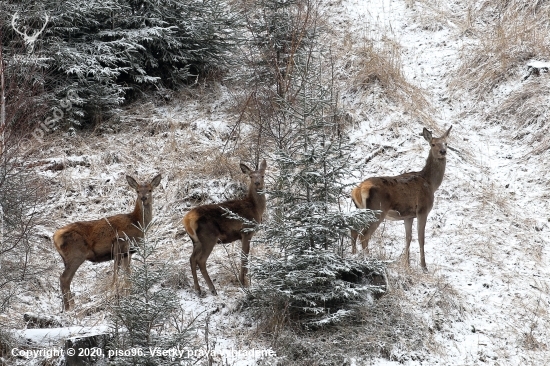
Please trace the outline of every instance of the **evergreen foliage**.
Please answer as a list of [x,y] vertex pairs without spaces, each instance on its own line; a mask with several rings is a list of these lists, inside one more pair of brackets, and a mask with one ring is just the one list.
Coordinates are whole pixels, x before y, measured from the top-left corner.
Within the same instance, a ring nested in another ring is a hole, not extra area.
[[[158,245],[158,241],[149,241],[146,236],[138,243],[133,243],[132,248],[135,252],[132,258],[132,270],[129,276],[130,289],[127,294],[118,298],[116,304],[112,306],[113,324],[115,337],[114,348],[128,350],[132,349],[140,350],[129,356],[114,359],[114,365],[160,365],[171,364],[169,359],[150,353],[150,349],[157,347],[162,350],[180,347],[187,341],[189,329],[179,328],[179,332],[174,329],[166,332],[169,322],[179,307],[179,300],[175,292],[171,288],[160,286],[167,277],[169,263],[153,259]],[[180,360],[175,364],[180,364]]]
[[256,259],[251,269],[255,283],[251,291],[253,304],[256,308],[269,309],[269,314],[278,314],[282,311],[286,312],[287,321],[295,321],[309,328],[315,328],[340,323],[348,319],[355,314],[357,307],[366,302],[371,302],[374,295],[384,293],[384,287],[369,284],[368,279],[384,274],[385,265],[381,261],[345,258],[329,250],[320,249],[312,250],[307,249],[301,252],[294,252],[284,257],[272,258],[265,260]]
[[274,209],[270,222],[264,224],[265,236],[271,245],[280,248],[282,255],[264,261],[260,260],[252,261],[251,270],[254,285],[251,289],[252,302],[260,308],[284,310],[289,318],[308,327],[314,327],[338,323],[352,315],[354,307],[369,300],[372,293],[383,291],[381,287],[367,283],[368,277],[384,275],[384,264],[379,261],[343,258],[344,242],[349,243],[350,230],[363,228],[375,219],[375,212],[368,210],[354,210],[346,213],[340,205],[342,200],[349,201],[349,186],[346,182],[353,174],[351,154],[352,148],[346,135],[333,86],[330,57],[316,49],[309,47],[293,55],[293,73],[286,76],[296,92],[278,99],[278,121],[284,121],[284,143],[279,143],[274,157],[276,172],[268,193]]
[[253,90],[257,90],[267,98],[271,98],[275,96],[283,97],[289,92],[289,88],[293,86],[288,77],[292,72],[294,65],[293,56],[310,45],[316,38],[318,29],[315,25],[315,19],[311,16],[315,10],[316,5],[314,0],[254,0],[253,6],[249,6],[244,9],[247,28],[251,36],[250,40],[246,43],[248,53],[246,61],[252,73],[248,78],[248,83],[253,84]]
[[255,152],[254,160],[259,161],[261,155],[269,151],[272,146],[283,147],[286,143],[285,136],[292,133],[291,127],[285,120],[285,114],[280,112],[280,101],[293,98],[298,86],[291,80],[296,66],[295,54],[305,51],[315,43],[318,33],[317,0],[253,0],[243,5],[241,10],[243,14],[248,37],[242,48],[240,47],[243,69],[231,75],[245,84],[240,121],[244,121],[254,127],[257,134],[251,141],[257,142],[256,146],[249,148]]
[[[47,27],[27,51],[34,52],[42,65],[51,71],[51,79],[48,88],[55,95],[54,99],[63,99],[71,89],[79,96],[78,108],[74,108],[73,123],[110,116],[123,103],[137,91],[149,86],[175,88],[187,82],[190,78],[224,69],[228,64],[228,54],[234,43],[234,33],[238,25],[237,19],[223,2],[218,0],[142,0],[138,1],[132,0],[73,0],[58,2],[3,1],[1,5],[4,10],[0,16],[1,25],[11,41],[6,44],[7,55],[13,45],[21,42],[22,38],[11,26],[14,13],[18,15],[14,25],[22,31],[31,28],[26,32],[30,35],[44,24],[45,15],[49,16]],[[11,58],[8,63],[18,61]]]
[[[4,35],[0,30],[0,313],[6,311],[15,301],[16,296],[26,290],[23,284],[37,278],[44,270],[44,266],[40,262],[36,244],[42,234],[39,228],[45,216],[43,205],[49,192],[44,182],[33,170],[28,167],[27,160],[31,153],[24,148],[26,141],[22,137],[27,131],[20,127],[34,122],[46,109],[40,97],[41,91],[36,85],[35,76],[19,72],[15,67],[7,67],[1,46]],[[16,55],[21,56],[19,51]]]

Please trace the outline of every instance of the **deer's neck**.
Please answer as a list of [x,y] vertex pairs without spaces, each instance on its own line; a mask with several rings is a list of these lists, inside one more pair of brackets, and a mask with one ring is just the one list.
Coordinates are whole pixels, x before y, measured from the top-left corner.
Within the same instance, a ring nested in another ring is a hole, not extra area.
[[266,206],[266,198],[265,194],[261,194],[257,192],[255,188],[251,185],[249,188],[249,190],[248,194],[249,198],[253,204],[256,212],[258,216],[256,221],[260,222],[262,216],[265,210]]
[[423,177],[428,181],[434,191],[436,191],[442,183],[445,171],[446,163],[446,158],[438,159],[434,158],[431,153],[430,153],[426,161],[426,165],[421,172]]
[[144,228],[148,226],[152,219],[152,203],[145,205],[143,204],[141,200],[137,199],[139,200],[136,200],[135,207],[133,213],[134,218],[139,222],[140,226]]

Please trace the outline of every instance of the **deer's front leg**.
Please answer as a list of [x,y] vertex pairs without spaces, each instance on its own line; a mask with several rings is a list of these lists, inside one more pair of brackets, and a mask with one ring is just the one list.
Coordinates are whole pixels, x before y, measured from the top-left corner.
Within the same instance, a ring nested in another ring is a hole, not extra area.
[[242,242],[241,263],[241,268],[240,273],[239,280],[242,286],[246,286],[245,278],[247,273],[248,273],[248,258],[250,247],[250,241],[252,237],[252,233],[248,233],[246,234],[242,234],[242,239],[241,237]]
[[414,219],[415,218],[404,219],[405,231],[405,242],[406,240],[405,247],[404,255],[405,265],[410,268],[410,244],[412,240],[412,227]]
[[427,219],[427,215],[421,215],[423,216],[418,216],[417,225],[418,234],[418,238],[420,250],[420,256],[421,266],[424,272],[428,272],[425,260],[424,246],[425,242],[425,230]]

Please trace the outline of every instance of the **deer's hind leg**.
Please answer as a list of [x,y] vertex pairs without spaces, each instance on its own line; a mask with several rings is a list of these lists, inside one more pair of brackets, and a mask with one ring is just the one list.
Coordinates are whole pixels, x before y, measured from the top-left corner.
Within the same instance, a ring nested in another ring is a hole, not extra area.
[[193,238],[191,238],[193,245],[193,250],[190,259],[191,272],[193,277],[194,287],[195,293],[196,291],[199,295],[201,292],[197,276],[197,260],[200,256],[202,247],[202,245],[200,242],[196,242]]
[[87,248],[84,240],[77,234],[71,234],[70,241],[68,237],[63,238],[64,242],[60,247],[64,249],[61,254],[64,264],[64,270],[60,276],[60,285],[63,301],[63,310],[68,311],[74,308],[74,297],[70,289],[73,278],[78,269],[87,258]]
[[63,298],[63,303],[65,312],[74,308],[74,296],[70,290],[70,286],[73,279],[75,273],[80,266],[86,259],[79,257],[75,257],[71,262],[65,262],[65,268],[63,272],[60,277],[60,285]]
[[364,252],[368,254],[369,253],[368,244],[372,235],[384,220],[386,216],[386,212],[381,212],[379,217],[377,221],[370,223],[370,224],[365,230],[364,229],[361,237],[361,241],[362,247]]
[[218,236],[210,232],[206,233],[202,232],[197,234],[198,240],[197,244],[194,241],[194,247],[191,259],[191,265],[195,289],[200,295],[200,287],[198,283],[198,279],[196,273],[196,266],[198,266],[209,289],[213,295],[217,294],[216,290],[208,273],[206,267],[206,262],[214,247],[218,240]]
[[206,264],[206,262],[213,249],[215,242],[214,244],[203,247],[203,251],[202,251],[200,256],[197,261],[197,264],[206,282],[209,289],[213,295],[217,295],[217,292],[207,271]]
[[371,222],[367,228],[363,230],[361,238],[361,242],[364,253],[369,253],[368,244],[373,234],[379,226],[385,219],[389,211],[389,207],[385,204],[383,199],[381,197],[381,192],[376,187],[372,187],[369,192],[369,196],[366,200],[365,205],[367,209],[374,210],[379,210],[379,215],[377,221]]

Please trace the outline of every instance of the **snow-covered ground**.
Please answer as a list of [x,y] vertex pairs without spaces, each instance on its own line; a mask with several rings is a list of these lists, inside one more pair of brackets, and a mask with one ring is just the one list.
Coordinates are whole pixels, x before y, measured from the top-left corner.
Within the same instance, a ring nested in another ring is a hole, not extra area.
[[[484,116],[493,105],[468,98],[467,93],[457,98],[448,86],[459,63],[463,44],[474,42],[448,18],[434,16],[427,2],[408,0],[342,0],[325,3],[326,14],[333,20],[336,38],[352,37],[359,47],[363,36],[380,45],[394,43],[397,47],[404,76],[411,84],[423,91],[432,108],[430,126],[436,136],[452,125],[446,173],[427,223],[426,258],[429,271],[426,287],[416,286],[407,293],[410,310],[438,329],[432,334],[437,350],[415,358],[402,355],[393,361],[382,358],[368,361],[374,365],[415,364],[471,365],[482,363],[505,365],[544,365],[550,357],[548,346],[550,292],[548,259],[550,239],[548,180],[550,176],[549,153],[533,154],[533,147],[515,136],[505,122],[489,124]],[[209,340],[216,349],[257,349],[270,348],[250,336],[254,324],[236,309],[240,292],[229,257],[238,260],[239,243],[216,248],[207,264],[218,290],[219,296],[197,297],[191,289],[188,259],[191,252],[191,242],[182,232],[181,218],[204,190],[215,200],[224,200],[241,187],[235,181],[247,182],[239,170],[236,158],[219,161],[220,151],[229,148],[226,139],[235,118],[225,111],[232,102],[231,92],[220,85],[212,90],[181,96],[177,103],[161,106],[146,104],[127,111],[121,116],[122,130],[97,137],[91,135],[63,138],[42,153],[44,159],[81,162],[60,171],[40,171],[54,182],[55,191],[50,198],[51,220],[43,229],[44,238],[51,237],[55,229],[70,222],[98,218],[131,210],[135,197],[125,184],[124,174],[132,174],[139,180],[149,179],[157,172],[164,174],[161,186],[154,194],[154,214],[157,218],[156,235],[162,239],[161,255],[174,259],[175,270],[182,273],[187,287],[178,292],[184,312],[200,324],[209,316]],[[373,157],[358,174],[362,179],[375,175],[395,175],[422,168],[428,152],[427,144],[420,135],[424,125],[403,110],[355,90],[343,88],[342,105],[353,118],[352,138],[357,147],[356,158],[366,157],[381,146],[391,146]],[[62,261],[46,238],[39,247],[45,260],[53,264],[35,291],[23,297],[4,321],[14,327],[20,327],[23,312],[59,314],[67,326],[91,327],[105,324],[104,310],[89,314],[78,309],[92,308],[108,297],[111,265],[84,263],[77,272],[72,286],[76,293],[77,311],[60,315],[61,305],[58,277],[62,270]],[[387,259],[397,260],[404,247],[404,228],[402,222],[386,222],[378,230],[370,245],[374,253],[382,253]],[[443,315],[431,303],[438,290],[452,294],[453,311]],[[421,279],[416,232],[413,228],[411,275]],[[518,78],[501,87],[495,97],[500,100],[513,91],[522,80]],[[226,360],[233,365],[248,365],[257,362],[247,354]],[[448,4],[457,15],[464,10],[458,1]],[[138,119],[148,121],[147,128],[139,128]],[[339,74],[342,84],[346,86],[346,71]],[[196,330],[197,338],[204,338],[204,328]],[[276,363],[277,357],[267,357],[263,362]],[[354,359],[350,363],[363,364],[362,360]],[[204,172],[217,172],[213,178]]]
[[[463,308],[463,315],[460,320],[447,323],[446,338],[435,337],[445,347],[439,361],[443,364],[475,364],[481,361],[508,365],[531,364],[545,364],[548,359],[548,323],[547,310],[550,303],[547,261],[550,241],[548,187],[548,152],[536,156],[525,141],[515,139],[509,128],[502,128],[506,123],[490,125],[483,119],[484,108],[491,108],[467,99],[453,100],[447,86],[458,63],[462,44],[469,41],[450,24],[432,29],[419,20],[429,14],[425,3],[400,1],[382,0],[364,1],[350,0],[342,2],[356,34],[361,32],[389,37],[402,48],[402,63],[407,79],[425,91],[436,112],[434,117],[439,131],[453,124],[449,145],[454,149],[449,153],[445,178],[436,195],[437,199],[427,225],[427,262],[431,272],[445,279],[457,292]],[[409,126],[398,132],[401,137],[391,140],[368,132],[372,125],[384,131],[384,119],[377,115],[365,117],[361,122],[361,130],[355,134],[356,139],[367,143],[391,145],[411,135],[403,145],[395,146],[397,152],[392,156],[378,156],[364,168],[363,176],[400,174],[406,170],[420,170],[427,155],[427,144],[418,136],[423,126]],[[391,239],[383,240],[386,246],[390,240],[394,251],[401,251],[404,232],[403,223],[385,223]],[[519,79],[506,87],[510,90],[523,81]],[[362,106],[357,104],[355,114],[360,115]]]

